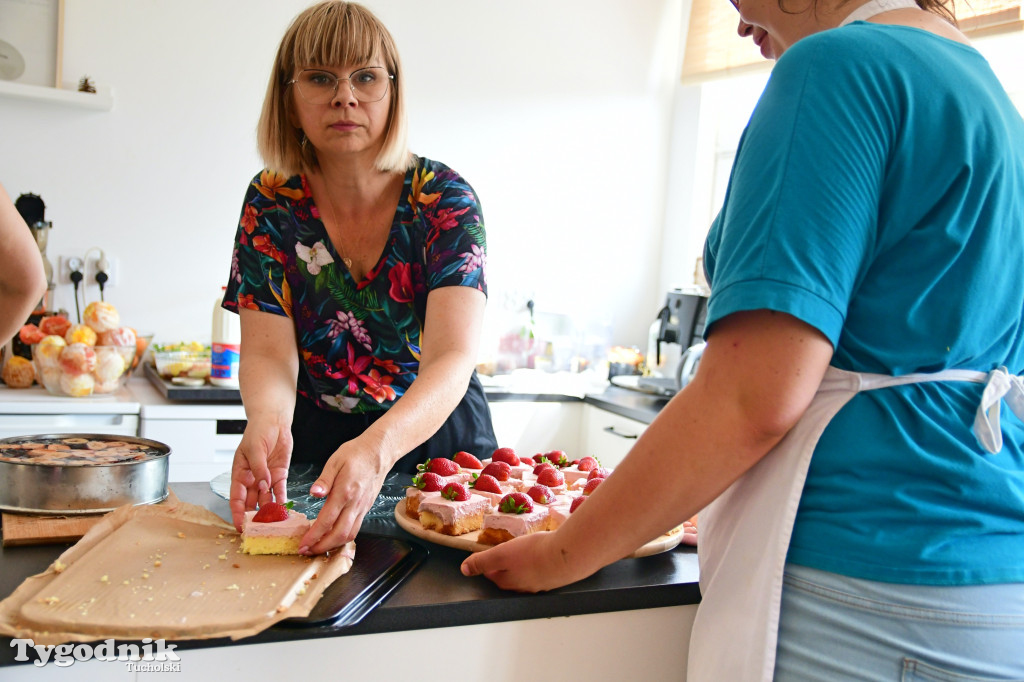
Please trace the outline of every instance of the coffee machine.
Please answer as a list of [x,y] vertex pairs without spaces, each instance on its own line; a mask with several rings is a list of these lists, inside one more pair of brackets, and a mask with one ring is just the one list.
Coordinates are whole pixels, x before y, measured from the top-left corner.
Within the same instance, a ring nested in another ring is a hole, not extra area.
[[646,361],[648,372],[636,383],[639,389],[663,395],[673,395],[685,385],[696,370],[696,366],[703,350],[703,335],[708,303],[706,291],[699,288],[686,289],[675,289],[667,293],[665,304],[650,327]]

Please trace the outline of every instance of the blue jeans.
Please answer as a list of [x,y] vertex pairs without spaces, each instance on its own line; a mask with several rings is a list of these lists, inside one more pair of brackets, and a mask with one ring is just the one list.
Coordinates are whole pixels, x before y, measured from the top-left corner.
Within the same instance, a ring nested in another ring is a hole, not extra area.
[[809,681],[844,682],[848,680],[915,682],[955,682],[1024,681],[1024,584],[977,585],[948,587],[894,584],[856,579],[787,563],[785,571],[775,675],[776,682]]

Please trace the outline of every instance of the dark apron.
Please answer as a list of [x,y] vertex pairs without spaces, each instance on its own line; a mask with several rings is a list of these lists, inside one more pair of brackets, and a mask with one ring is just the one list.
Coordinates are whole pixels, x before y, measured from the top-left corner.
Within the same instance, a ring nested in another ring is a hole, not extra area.
[[[490,413],[483,387],[474,371],[465,395],[448,419],[433,436],[397,461],[391,472],[414,473],[417,465],[428,459],[439,457],[448,459],[458,451],[467,451],[482,459],[490,456],[497,447]],[[291,472],[303,472],[312,468],[320,469],[341,444],[359,436],[387,411],[364,414],[353,414],[323,410],[302,395],[297,395],[291,430],[294,444],[290,467]]]

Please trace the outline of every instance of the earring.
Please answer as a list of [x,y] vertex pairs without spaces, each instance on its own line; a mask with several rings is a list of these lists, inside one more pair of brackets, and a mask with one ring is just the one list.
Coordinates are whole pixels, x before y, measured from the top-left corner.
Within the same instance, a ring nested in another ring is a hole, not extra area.
[[305,152],[308,144],[308,139],[304,131],[302,131],[300,143],[300,147]]

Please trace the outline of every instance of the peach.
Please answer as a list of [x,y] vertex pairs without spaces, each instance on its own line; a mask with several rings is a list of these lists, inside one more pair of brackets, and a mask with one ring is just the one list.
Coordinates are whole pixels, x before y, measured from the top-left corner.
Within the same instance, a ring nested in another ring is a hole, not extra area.
[[92,375],[87,373],[74,375],[70,374],[62,374],[60,381],[60,390],[65,394],[76,397],[81,397],[91,395],[95,385],[95,381]]
[[94,301],[86,306],[83,316],[84,323],[98,333],[109,331],[117,328],[120,323],[120,316],[115,306],[106,302],[98,301]]
[[[91,346],[83,343],[71,343],[61,351],[59,358],[60,367],[66,375],[75,376],[92,372],[96,367],[97,362],[95,349]],[[90,393],[92,388],[90,384]]]
[[96,345],[97,337],[97,333],[91,328],[85,325],[72,324],[64,336],[68,344],[81,343],[90,346]]

